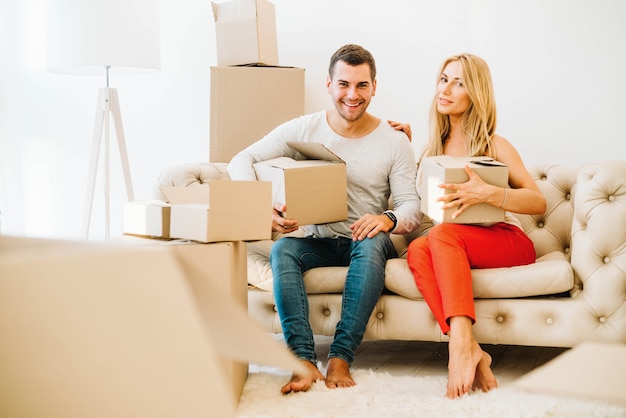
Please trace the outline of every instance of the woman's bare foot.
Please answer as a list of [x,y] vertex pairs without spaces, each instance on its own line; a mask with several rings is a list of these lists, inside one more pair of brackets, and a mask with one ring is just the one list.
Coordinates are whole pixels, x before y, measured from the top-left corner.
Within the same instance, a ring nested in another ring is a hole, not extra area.
[[483,392],[487,392],[492,389],[496,388],[498,386],[496,378],[490,367],[492,362],[491,356],[487,353],[483,351],[482,357],[476,369],[475,379],[472,388],[475,390],[482,390]]
[[295,373],[292,376],[290,381],[285,385],[281,388],[281,392],[285,394],[292,392],[298,392],[305,391],[309,390],[314,382],[320,380],[324,380],[324,377],[316,366],[312,363],[306,360],[301,360],[301,362],[308,371],[307,375],[299,375]]
[[473,386],[478,365],[482,357],[483,352],[479,345],[473,339],[461,341],[451,338],[449,345],[448,379],[446,396],[451,399],[457,398],[469,392]]
[[469,317],[463,316],[455,316],[450,318],[450,329],[448,333],[450,338],[449,347],[448,379],[446,396],[451,399],[455,399],[464,395],[474,388],[480,388],[489,390],[497,385],[495,378],[490,368],[491,362],[491,357],[485,352],[481,348],[475,339],[472,333],[472,328],[473,322]]
[[349,369],[350,368],[348,363],[342,359],[333,357],[329,359],[326,378],[326,386],[331,389],[336,388],[342,388],[355,386],[356,382],[352,378]]

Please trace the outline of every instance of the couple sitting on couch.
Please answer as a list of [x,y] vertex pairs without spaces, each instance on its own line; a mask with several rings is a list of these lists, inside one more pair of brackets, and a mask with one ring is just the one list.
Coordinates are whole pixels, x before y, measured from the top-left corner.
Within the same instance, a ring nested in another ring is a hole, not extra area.
[[[376,68],[372,54],[358,45],[344,45],[331,56],[326,86],[335,108],[290,120],[235,156],[227,169],[232,180],[255,180],[254,163],[281,156],[297,158],[297,153],[286,144],[291,141],[320,142],[346,162],[348,185],[348,220],[341,222],[304,226],[305,237],[286,237],[276,241],[271,250],[270,262],[274,279],[274,293],[286,344],[310,371],[307,375],[294,375],[282,389],[283,393],[308,390],[315,381],[324,380],[329,389],[356,385],[349,372],[355,351],[362,340],[368,320],[384,286],[385,261],[397,256],[388,233],[405,234],[417,229],[422,219],[416,185],[420,178],[410,140],[410,126],[394,122],[385,123],[366,111],[376,91]],[[531,264],[536,259],[533,245],[512,215],[506,212],[505,221],[491,225],[440,224],[431,229],[428,235],[414,240],[409,247],[407,259],[418,286],[443,331],[449,335],[449,372],[446,397],[455,399],[475,389],[487,391],[497,386],[489,355],[483,351],[473,336],[472,328],[475,318],[470,269]],[[487,184],[467,167],[467,183],[439,186],[454,191],[441,198],[443,208],[456,208],[455,217],[475,203],[487,203],[511,212],[534,214],[545,212],[545,200],[514,147],[505,139],[495,134],[496,114],[490,71],[480,57],[464,54],[448,58],[442,65],[430,115],[430,136],[421,157],[447,155],[458,157],[491,156],[509,166],[509,189]],[[323,266],[349,266],[343,294],[341,317],[329,352],[326,376],[318,369],[313,336],[308,319],[308,301],[302,277],[306,270]],[[298,221],[283,218],[284,204],[276,204],[273,211],[273,229],[284,234],[299,229]],[[393,210],[387,210],[390,195],[393,199]]]

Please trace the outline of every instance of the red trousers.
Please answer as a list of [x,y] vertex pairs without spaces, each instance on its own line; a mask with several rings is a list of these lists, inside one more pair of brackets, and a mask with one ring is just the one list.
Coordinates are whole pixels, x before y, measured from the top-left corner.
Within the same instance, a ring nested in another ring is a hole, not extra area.
[[434,226],[427,235],[411,242],[408,249],[407,260],[417,286],[445,334],[449,331],[449,318],[456,316],[466,316],[476,322],[472,286],[471,269],[506,267],[530,264],[536,259],[533,243],[520,228],[501,222],[490,227],[447,223]]

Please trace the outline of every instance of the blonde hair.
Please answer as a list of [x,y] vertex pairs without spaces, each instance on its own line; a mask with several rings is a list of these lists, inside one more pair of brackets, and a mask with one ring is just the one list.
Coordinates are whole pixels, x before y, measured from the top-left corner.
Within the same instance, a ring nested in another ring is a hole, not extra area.
[[[492,145],[496,127],[496,106],[491,73],[487,64],[481,57],[464,53],[449,57],[443,63],[437,76],[438,81],[446,66],[451,62],[460,62],[462,70],[462,80],[470,100],[470,104],[462,117],[462,125],[466,138],[468,156],[481,156],[488,155],[495,158],[495,151]],[[437,109],[438,96],[436,92],[432,99],[429,116],[429,133],[428,140],[422,152],[420,159],[426,156],[442,155],[444,143],[450,133],[450,125],[449,116],[441,114]]]

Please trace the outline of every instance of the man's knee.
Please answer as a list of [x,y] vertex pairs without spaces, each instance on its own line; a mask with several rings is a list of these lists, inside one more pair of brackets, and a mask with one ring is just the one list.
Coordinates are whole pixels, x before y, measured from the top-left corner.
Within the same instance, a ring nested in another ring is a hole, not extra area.
[[391,241],[387,234],[380,233],[371,238],[367,238],[361,241],[356,241],[354,245],[353,256],[360,255],[370,258],[380,257],[386,259],[395,256],[395,250]]
[[283,237],[273,243],[271,248],[270,255],[270,260],[274,257],[278,256],[283,257],[288,255],[293,254],[298,252],[299,242],[299,238],[291,237]]

